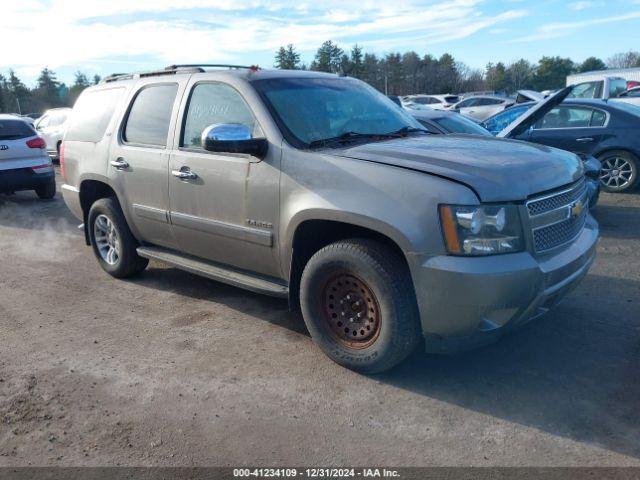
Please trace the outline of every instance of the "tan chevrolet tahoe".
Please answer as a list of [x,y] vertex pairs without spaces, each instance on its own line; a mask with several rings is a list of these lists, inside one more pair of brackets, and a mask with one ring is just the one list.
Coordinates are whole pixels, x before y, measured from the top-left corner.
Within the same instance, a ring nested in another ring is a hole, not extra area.
[[317,72],[275,71],[229,66],[172,66],[156,72],[112,76],[85,91],[75,105],[61,150],[64,200],[75,215],[84,222],[86,238],[103,270],[118,278],[142,273],[150,259],[260,293],[288,298],[293,309],[300,308],[311,336],[328,356],[343,366],[367,373],[383,372],[403,360],[422,342],[428,351],[445,352],[482,345],[546,312],[571,290],[587,272],[594,259],[599,227],[588,211],[583,164],[575,155],[543,146],[486,137],[432,135],[393,102],[361,81]]

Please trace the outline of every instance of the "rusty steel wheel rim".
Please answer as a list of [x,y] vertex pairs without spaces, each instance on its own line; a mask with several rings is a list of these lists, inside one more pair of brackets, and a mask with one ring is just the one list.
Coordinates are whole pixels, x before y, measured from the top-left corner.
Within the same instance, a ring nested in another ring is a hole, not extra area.
[[380,332],[381,318],[380,309],[376,296],[368,285],[362,280],[351,274],[344,273],[332,276],[324,286],[322,294],[323,300],[323,314],[331,332],[338,341],[352,348],[360,349],[368,347],[376,341]]

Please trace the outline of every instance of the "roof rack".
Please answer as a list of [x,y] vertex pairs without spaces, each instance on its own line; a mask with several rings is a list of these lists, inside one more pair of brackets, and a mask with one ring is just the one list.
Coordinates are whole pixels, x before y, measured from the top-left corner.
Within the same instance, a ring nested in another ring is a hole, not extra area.
[[107,76],[101,80],[101,83],[108,83],[116,81],[137,78],[143,78],[164,75],[170,75],[180,73],[200,73],[205,72],[205,68],[226,68],[230,70],[247,69],[251,71],[256,71],[260,68],[256,65],[248,66],[224,64],[176,64],[174,65],[170,65],[161,70],[148,71],[144,72],[124,73],[115,73]]
[[216,68],[239,69],[248,69],[253,71],[261,69],[256,65],[244,66],[246,65],[222,64],[174,64],[166,67],[165,70],[172,70],[184,68],[199,68],[204,72],[204,68]]

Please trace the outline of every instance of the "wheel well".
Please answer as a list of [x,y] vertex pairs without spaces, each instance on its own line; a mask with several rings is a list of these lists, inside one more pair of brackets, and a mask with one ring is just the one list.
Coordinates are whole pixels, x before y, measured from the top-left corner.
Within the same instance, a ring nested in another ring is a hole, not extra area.
[[100,181],[92,180],[86,180],[81,183],[79,196],[83,214],[85,240],[88,246],[90,243],[88,231],[87,219],[90,208],[96,200],[103,198],[112,197],[117,198],[115,193],[109,185]]
[[610,148],[606,148],[601,151],[597,152],[594,156],[599,159],[606,154],[613,152],[622,152],[630,154],[635,157],[638,158],[638,154],[634,152],[624,148],[608,147]]
[[351,238],[364,238],[374,240],[389,247],[396,252],[406,265],[406,258],[397,243],[387,236],[371,229],[338,221],[320,220],[309,220],[300,224],[295,231],[292,247],[292,254],[289,279],[289,289],[290,309],[299,311],[299,286],[303,270],[308,261],[314,254],[325,246],[340,240]]

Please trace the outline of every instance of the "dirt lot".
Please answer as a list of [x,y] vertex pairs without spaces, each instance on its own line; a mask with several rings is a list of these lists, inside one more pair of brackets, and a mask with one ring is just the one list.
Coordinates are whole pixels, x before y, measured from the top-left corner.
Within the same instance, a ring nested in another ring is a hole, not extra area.
[[126,282],[110,278],[98,266],[61,199],[41,203],[31,192],[0,198],[0,465],[384,465],[640,465],[640,195],[604,195],[596,216],[603,227],[598,260],[583,284],[554,312],[491,347],[453,357],[414,354],[404,365],[381,377],[364,377],[336,366],[314,347],[301,321],[290,315],[285,302],[246,292],[153,263],[141,277]]

